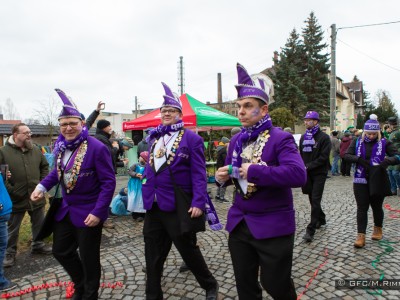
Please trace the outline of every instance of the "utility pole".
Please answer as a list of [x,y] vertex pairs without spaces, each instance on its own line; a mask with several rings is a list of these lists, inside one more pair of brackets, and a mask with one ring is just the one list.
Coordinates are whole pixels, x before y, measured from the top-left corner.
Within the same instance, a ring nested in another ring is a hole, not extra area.
[[135,96],[135,120],[138,116],[138,105],[137,96]]
[[180,56],[180,59],[178,67],[178,90],[179,90],[181,95],[184,94],[184,73],[183,60],[183,56]]
[[336,35],[337,33],[336,28],[336,24],[332,24],[331,27],[331,62],[330,83],[330,127],[331,131],[335,130],[335,129],[336,121],[335,123],[336,115]]

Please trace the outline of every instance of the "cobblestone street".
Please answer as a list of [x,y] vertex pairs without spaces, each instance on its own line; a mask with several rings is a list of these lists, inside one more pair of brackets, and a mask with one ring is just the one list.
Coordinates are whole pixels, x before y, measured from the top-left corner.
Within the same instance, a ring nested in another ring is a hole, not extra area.
[[[327,216],[327,224],[317,231],[314,241],[309,244],[303,243],[302,238],[310,217],[310,209],[307,196],[302,194],[300,189],[294,189],[297,228],[295,242],[293,268],[293,277],[298,295],[303,292],[307,284],[317,270],[318,272],[301,299],[400,299],[400,290],[383,290],[381,296],[368,294],[365,289],[349,290],[335,288],[335,279],[360,279],[364,278],[379,279],[383,272],[386,280],[400,278],[399,250],[400,244],[390,244],[395,250],[385,253],[385,248],[369,238],[372,232],[372,215],[370,211],[366,246],[362,249],[356,249],[352,246],[356,236],[356,208],[352,188],[352,178],[338,176],[327,179],[323,199],[323,209]],[[115,229],[104,229],[104,237],[102,243],[102,278],[104,283],[122,282],[122,287],[100,289],[100,299],[144,299],[145,281],[146,274],[142,270],[144,263],[144,247],[142,233],[142,224],[129,217],[114,217]],[[220,284],[219,299],[237,299],[234,276],[227,244],[227,232],[223,230],[214,232],[207,228],[206,232],[198,234],[198,243],[211,271]],[[69,281],[68,276],[53,258],[20,254],[17,258],[17,263],[12,269],[6,269],[6,276],[18,284],[18,290],[26,289],[34,285],[39,285],[45,282],[54,282]],[[204,299],[205,292],[199,286],[191,272],[179,273],[179,267],[182,260],[174,247],[167,260],[164,271],[163,285],[164,297],[168,299]],[[392,242],[399,242],[400,219],[385,209],[384,240]],[[65,287],[53,287],[48,289],[34,292],[12,299],[65,299]],[[225,224],[227,210],[230,204],[213,201],[221,221]],[[396,209],[400,209],[400,198],[396,196],[386,198],[385,203]],[[127,184],[128,177],[118,176],[117,191]],[[26,268],[30,270],[33,266],[34,271],[21,277],[15,276]],[[232,191],[229,187],[226,194],[228,199],[232,200]],[[215,195],[215,185],[209,185],[212,189],[212,194]],[[375,267],[371,263],[377,259]],[[265,293],[265,299],[270,299]]]

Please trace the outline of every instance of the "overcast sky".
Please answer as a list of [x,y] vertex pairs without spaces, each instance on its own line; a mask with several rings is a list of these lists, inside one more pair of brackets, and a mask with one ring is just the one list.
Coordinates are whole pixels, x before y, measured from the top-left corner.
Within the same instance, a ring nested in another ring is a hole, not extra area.
[[[173,90],[178,91],[178,57],[183,56],[185,71],[185,91],[202,102],[217,102],[217,73],[222,73],[223,99],[235,99],[236,62],[243,64],[250,73],[256,73],[272,65],[273,52],[283,47],[293,27],[300,33],[311,11],[314,11],[324,32],[326,44],[330,45],[330,26],[334,23],[339,27],[399,21],[400,0],[372,1],[323,1],[217,0],[187,1],[90,0],[68,1],[46,0],[1,0],[0,5],[0,105],[4,105],[7,98],[12,100],[22,119],[33,116],[33,111],[38,102],[45,102],[52,97],[59,99],[53,88],[60,88],[76,102],[80,111],[87,115],[95,108],[99,100],[106,101],[106,111],[128,113],[134,109],[134,96],[138,97],[141,108],[157,108],[162,102],[163,89],[160,82],[165,81]],[[388,25],[339,30],[337,46],[337,75],[345,82],[350,82],[355,74],[363,81],[364,87],[373,97],[378,89],[388,90],[396,107],[400,111],[400,23]]]

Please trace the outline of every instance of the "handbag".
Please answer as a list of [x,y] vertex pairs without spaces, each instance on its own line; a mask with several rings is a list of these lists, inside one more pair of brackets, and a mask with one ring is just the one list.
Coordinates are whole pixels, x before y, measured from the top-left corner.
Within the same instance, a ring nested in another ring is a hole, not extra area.
[[390,183],[386,169],[380,166],[370,166],[369,169],[369,193],[370,197],[384,197],[392,195],[391,190]]
[[50,199],[50,204],[45,216],[42,224],[40,229],[38,233],[34,239],[34,241],[40,241],[47,237],[48,237],[53,233],[55,216],[62,202],[62,197],[56,197],[60,184],[60,182],[59,182],[56,189],[55,196],[51,201]]
[[191,233],[192,232],[197,233],[195,232],[205,231],[205,216],[204,212],[200,217],[192,218],[188,211],[190,209],[192,200],[192,195],[187,193],[180,187],[176,183],[175,179],[169,166],[168,167],[173,184],[174,188],[175,200],[175,205],[178,218],[179,222],[179,226],[181,234]]

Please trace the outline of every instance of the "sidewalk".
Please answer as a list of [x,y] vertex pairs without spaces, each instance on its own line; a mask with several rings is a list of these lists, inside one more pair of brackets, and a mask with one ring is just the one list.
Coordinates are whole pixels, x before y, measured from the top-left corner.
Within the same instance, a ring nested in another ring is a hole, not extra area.
[[[385,248],[370,239],[372,214],[370,213],[366,248],[356,249],[352,246],[356,235],[356,225],[355,221],[356,209],[352,188],[351,178],[338,176],[326,180],[323,202],[323,208],[327,216],[327,225],[317,231],[314,241],[310,244],[303,243],[302,238],[310,217],[310,209],[307,195],[302,194],[300,189],[294,189],[297,228],[293,261],[293,277],[298,294],[303,292],[308,282],[313,278],[316,271],[318,272],[301,299],[400,299],[400,290],[382,290],[382,296],[369,295],[366,290],[343,290],[335,288],[335,279],[358,279],[365,278],[378,279],[383,271],[385,279],[400,278],[400,270],[399,257],[400,243],[391,245],[393,252],[385,254]],[[115,229],[104,229],[104,237],[102,243],[102,282],[107,283],[122,282],[122,287],[100,289],[100,299],[144,299],[145,277],[142,268],[145,264],[142,231],[143,223],[139,223],[128,217],[114,217]],[[207,228],[206,232],[198,234],[198,243],[212,272],[220,284],[219,299],[237,299],[235,283],[227,242],[227,232],[223,230],[215,232]],[[68,276],[53,258],[34,256],[25,253],[17,256],[17,263],[15,267],[6,270],[6,276],[18,284],[16,291],[47,282],[69,281]],[[204,299],[205,292],[199,286],[191,272],[179,273],[179,267],[182,261],[179,254],[173,246],[165,266],[163,283],[164,299]],[[399,242],[400,219],[385,209],[384,239],[393,242]],[[65,299],[65,288],[53,287],[11,299]],[[226,213],[231,203],[221,203],[214,201],[221,222],[226,223]],[[385,203],[396,209],[400,209],[400,197],[394,196],[386,198]],[[127,184],[127,176],[117,176],[117,191]],[[226,194],[228,199],[232,200],[232,191],[229,187]],[[372,263],[379,255],[380,260],[374,269]],[[209,185],[215,195],[215,185]],[[264,299],[272,299],[266,295]],[[326,260],[326,264],[320,267]]]

